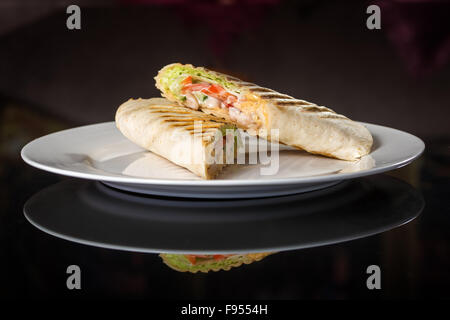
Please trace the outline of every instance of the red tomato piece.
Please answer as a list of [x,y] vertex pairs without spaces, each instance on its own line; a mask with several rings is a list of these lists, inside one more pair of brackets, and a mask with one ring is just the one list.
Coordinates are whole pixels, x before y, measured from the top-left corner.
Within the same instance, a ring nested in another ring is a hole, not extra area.
[[209,85],[205,83],[198,83],[196,84],[189,84],[185,85],[182,89],[182,92],[191,91],[201,91],[203,89],[207,88]]
[[181,80],[181,83],[183,86],[190,84],[192,84],[192,76],[190,76],[186,77],[182,82]]
[[211,93],[222,94],[225,92],[227,92],[220,86],[215,84],[211,84],[211,85],[208,89]]

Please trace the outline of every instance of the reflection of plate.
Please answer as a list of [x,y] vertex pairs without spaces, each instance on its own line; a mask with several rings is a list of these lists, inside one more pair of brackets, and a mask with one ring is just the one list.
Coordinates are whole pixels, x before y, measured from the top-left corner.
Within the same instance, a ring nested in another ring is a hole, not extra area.
[[203,181],[187,170],[151,153],[146,151],[130,142],[115,128],[114,123],[110,122],[67,130],[49,135],[33,141],[22,149],[22,158],[31,165],[51,172],[76,177],[102,181],[122,190],[159,195],[206,198],[240,198],[272,196],[310,191],[330,186],[344,180],[378,173],[400,167],[409,163],[419,156],[425,148],[423,142],[416,137],[404,132],[381,126],[365,124],[374,136],[375,141],[372,154],[356,162],[349,162],[312,155],[302,151],[280,148],[277,174],[271,175],[261,175],[260,168],[269,166],[263,164],[227,167],[218,180]]
[[424,202],[420,194],[409,185],[388,176],[381,175],[347,182],[325,189],[308,193],[279,197],[259,199],[216,201],[208,200],[198,201],[145,196],[118,191],[98,183],[80,180],[71,180],[51,186],[35,195],[25,204],[24,211],[28,220],[39,229],[58,237],[77,242],[102,247],[134,251],[150,252],[215,254],[232,253],[271,252],[330,244],[359,238],[382,232],[401,225],[415,218],[422,210]]

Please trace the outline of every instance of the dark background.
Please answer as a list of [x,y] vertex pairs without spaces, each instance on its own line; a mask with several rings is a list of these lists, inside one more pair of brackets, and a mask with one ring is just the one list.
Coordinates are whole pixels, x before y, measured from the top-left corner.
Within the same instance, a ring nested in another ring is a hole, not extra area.
[[[280,0],[228,1],[78,1],[7,1],[0,2],[0,191],[0,271],[4,277],[0,285],[1,297],[35,297],[206,298],[223,297],[246,298],[388,298],[447,297],[450,282],[449,217],[450,135],[449,124],[450,44],[449,3],[441,1],[284,1]],[[161,67],[174,61],[209,67],[303,99],[327,106],[356,120],[384,125],[407,131],[422,138],[428,146],[424,156],[412,165],[392,173],[420,189],[425,197],[426,209],[418,219],[403,227],[377,236],[332,246],[275,254],[260,262],[231,271],[204,275],[181,274],[168,269],[157,255],[130,253],[88,247],[53,238],[33,228],[23,217],[22,208],[25,201],[42,188],[64,179],[26,166],[20,159],[20,149],[31,140],[45,134],[74,126],[113,120],[116,107],[129,98],[159,96],[153,78]],[[365,268],[370,264],[379,264],[385,273],[382,291],[372,292],[365,288]],[[70,293],[65,287],[65,268],[70,264],[79,264],[83,271],[83,291]],[[366,6],[376,3],[382,8],[382,30],[366,29]],[[82,30],[66,29],[66,6],[74,3],[81,6]]]

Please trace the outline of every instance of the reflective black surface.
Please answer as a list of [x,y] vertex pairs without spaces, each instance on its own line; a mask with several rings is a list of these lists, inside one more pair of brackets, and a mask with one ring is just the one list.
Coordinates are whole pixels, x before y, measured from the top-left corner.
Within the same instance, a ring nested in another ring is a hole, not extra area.
[[28,220],[41,230],[65,239],[101,247],[143,252],[206,253],[221,253],[281,251],[311,247],[346,241],[383,232],[411,221],[423,210],[424,202],[420,193],[406,183],[384,175],[379,175],[346,182],[323,190],[294,195],[261,199],[231,200],[204,200],[167,198],[127,193],[110,188],[100,183],[80,180],[70,180],[45,189],[34,196],[25,204],[24,211]]

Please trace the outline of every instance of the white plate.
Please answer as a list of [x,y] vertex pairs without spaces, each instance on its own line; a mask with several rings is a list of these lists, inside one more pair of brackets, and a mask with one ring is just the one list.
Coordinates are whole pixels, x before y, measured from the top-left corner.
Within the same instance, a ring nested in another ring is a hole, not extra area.
[[328,187],[344,180],[380,173],[407,165],[420,155],[424,149],[424,143],[418,138],[410,134],[394,129],[371,124],[364,124],[374,136],[374,144],[371,154],[356,162],[343,161],[309,154],[303,151],[280,148],[278,172],[273,175],[261,175],[260,167],[269,167],[261,164],[232,166],[226,168],[217,180],[202,180],[187,170],[143,149],[126,139],[116,128],[114,122],[108,122],[61,131],[37,139],[27,144],[22,150],[21,155],[25,162],[40,169],[63,175],[101,181],[110,186],[124,190],[149,194],[182,197],[205,198],[243,198],[285,195],[310,191]]

